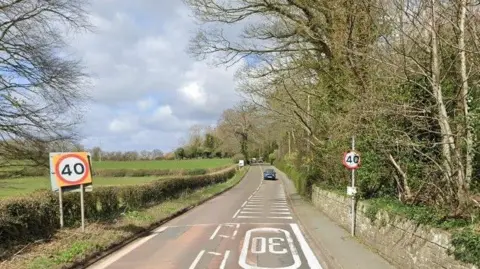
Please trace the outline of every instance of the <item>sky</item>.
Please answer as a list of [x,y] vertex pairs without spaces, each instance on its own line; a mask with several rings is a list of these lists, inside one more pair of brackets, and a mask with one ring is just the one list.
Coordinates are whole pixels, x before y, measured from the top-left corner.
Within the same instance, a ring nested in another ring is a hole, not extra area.
[[169,151],[177,147],[182,138],[187,136],[189,128],[195,124],[210,125],[216,123],[223,110],[232,106],[241,99],[235,91],[234,73],[236,68],[213,67],[206,62],[198,62],[185,52],[189,41],[197,27],[186,6],[179,0],[94,0],[90,6],[91,21],[96,28],[94,33],[85,33],[70,39],[72,49],[83,60],[87,72],[91,74],[91,88],[89,92],[92,101],[87,102],[84,117],[85,122],[80,127],[79,131],[84,138],[82,142],[86,147],[100,146],[106,151],[147,150],[158,149]]

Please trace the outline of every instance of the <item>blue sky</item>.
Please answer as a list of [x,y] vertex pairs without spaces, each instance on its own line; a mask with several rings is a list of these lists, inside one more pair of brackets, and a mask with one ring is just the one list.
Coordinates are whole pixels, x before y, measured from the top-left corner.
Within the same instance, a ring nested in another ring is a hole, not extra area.
[[144,0],[140,1],[114,0],[94,0],[91,6],[91,21],[96,27],[95,33],[86,33],[69,38],[72,48],[77,55],[83,59],[87,72],[91,74],[91,87],[88,91],[93,100],[85,106],[85,122],[79,130],[85,138],[82,143],[89,147],[100,145],[105,150],[137,150],[158,148],[165,151],[171,150],[177,146],[181,138],[186,136],[190,127],[195,124],[210,125],[215,123],[223,110],[230,107],[239,100],[239,96],[235,91],[234,74],[236,69],[214,68],[203,62],[197,62],[186,53],[189,38],[196,26],[186,7],[179,0]]

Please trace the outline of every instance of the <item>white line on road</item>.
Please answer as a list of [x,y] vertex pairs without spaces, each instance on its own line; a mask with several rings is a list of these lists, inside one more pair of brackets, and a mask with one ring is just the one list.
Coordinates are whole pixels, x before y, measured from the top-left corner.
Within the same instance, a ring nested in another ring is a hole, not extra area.
[[226,262],[230,253],[230,250],[227,250],[225,253],[224,257],[220,265],[219,269],[224,269],[226,265]]
[[166,230],[169,227],[166,226],[155,229],[153,232],[155,232],[155,233],[141,239],[137,241],[132,244],[127,246],[118,252],[97,265],[94,265],[90,268],[95,269],[102,269],[106,268],[130,252],[137,248],[141,245],[145,243],[149,240]]
[[247,201],[245,201],[242,205],[241,207],[244,207],[246,205]]
[[239,214],[240,210],[239,208],[234,215],[233,218],[237,218],[235,217]]
[[208,252],[208,254],[217,255],[215,256],[220,256],[221,254],[222,253],[214,252]]
[[240,224],[238,224],[237,223],[236,228],[233,233],[232,238],[233,240],[238,232],[238,230],[240,226]]
[[220,230],[221,226],[222,225],[218,225],[218,226],[215,230],[214,232],[209,239],[210,240],[212,240],[218,232]]
[[257,212],[247,211],[243,211],[239,214],[260,214],[264,212],[255,211]]
[[271,211],[289,211],[289,209],[287,208],[272,208]]
[[245,208],[250,207],[263,207],[263,205],[246,205]]
[[281,214],[279,215],[283,214],[286,215],[290,215],[290,212],[270,212],[270,214]]
[[239,216],[236,218],[258,218],[260,217],[252,216]]
[[194,269],[200,260],[203,255],[205,251],[206,250],[202,250],[196,257],[195,259],[189,268],[190,269]]
[[295,235],[296,236],[302,250],[307,260],[309,267],[313,269],[322,269],[322,267],[315,256],[313,252],[306,241],[304,237],[297,224],[290,224],[291,227]]
[[230,236],[222,235],[218,235],[221,237],[226,238],[230,238]]
[[269,217],[267,218],[278,219],[292,219],[292,217]]

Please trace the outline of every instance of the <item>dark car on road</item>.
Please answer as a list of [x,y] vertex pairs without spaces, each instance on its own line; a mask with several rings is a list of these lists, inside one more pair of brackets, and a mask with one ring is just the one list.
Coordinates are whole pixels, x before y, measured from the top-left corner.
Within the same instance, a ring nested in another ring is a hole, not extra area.
[[276,180],[276,172],[272,169],[266,169],[263,174],[264,174],[263,176],[264,180],[270,179],[275,180]]

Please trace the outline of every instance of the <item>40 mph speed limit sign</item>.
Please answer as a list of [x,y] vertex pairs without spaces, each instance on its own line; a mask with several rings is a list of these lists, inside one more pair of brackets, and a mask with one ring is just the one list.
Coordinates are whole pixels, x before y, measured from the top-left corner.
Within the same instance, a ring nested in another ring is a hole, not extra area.
[[89,159],[88,158],[88,153],[84,152],[75,152],[77,153],[58,154],[53,157],[53,163],[55,176],[58,186],[63,187],[80,185],[84,184],[88,184],[92,182]]
[[351,152],[345,152],[343,158],[343,164],[347,169],[354,170],[359,168],[361,164],[361,160],[360,155],[358,152],[354,151],[349,151]]

